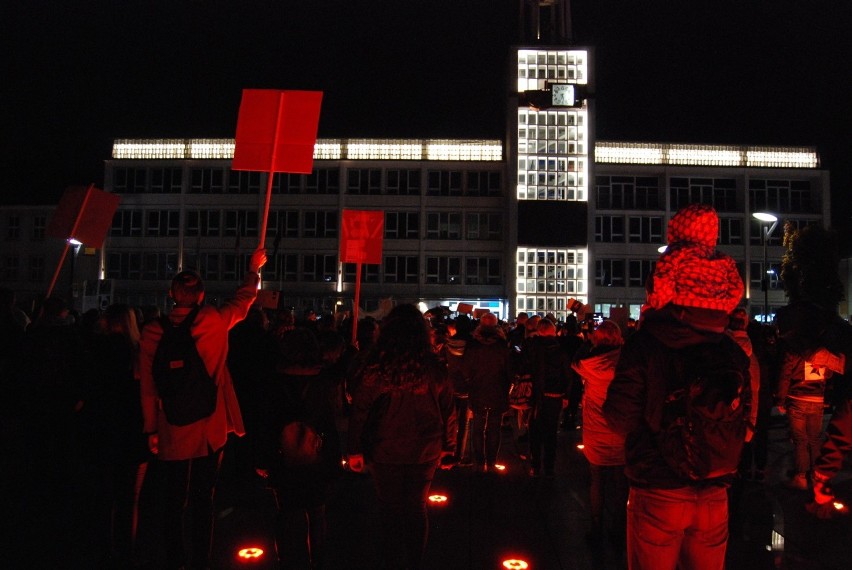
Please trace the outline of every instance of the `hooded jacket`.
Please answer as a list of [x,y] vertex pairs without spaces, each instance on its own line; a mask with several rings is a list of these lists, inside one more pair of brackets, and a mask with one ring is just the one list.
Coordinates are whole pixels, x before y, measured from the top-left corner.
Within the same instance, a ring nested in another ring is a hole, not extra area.
[[584,384],[583,403],[583,435],[584,453],[590,463],[603,466],[624,465],[624,436],[611,428],[603,414],[603,407],[607,394],[607,390],[615,374],[615,370],[621,351],[621,347],[596,347],[586,354],[579,354],[571,366],[580,376]]
[[470,406],[476,410],[491,408],[494,412],[502,413],[508,410],[508,394],[510,379],[508,371],[509,355],[505,333],[497,326],[480,325],[473,333],[473,340],[468,343],[461,361],[461,373],[468,388]]

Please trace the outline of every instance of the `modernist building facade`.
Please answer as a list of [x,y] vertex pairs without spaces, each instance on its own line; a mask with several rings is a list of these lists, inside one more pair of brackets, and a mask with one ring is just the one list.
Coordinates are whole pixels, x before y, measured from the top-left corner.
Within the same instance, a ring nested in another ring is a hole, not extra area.
[[[384,214],[383,263],[362,267],[361,306],[370,311],[384,298],[450,307],[465,302],[509,318],[521,311],[567,317],[571,298],[606,317],[614,307],[625,307],[635,318],[644,299],[644,283],[665,241],[666,222],[680,208],[695,201],[714,205],[721,219],[719,248],[737,259],[746,287],[745,304],[755,317],[786,303],[776,272],[783,254],[781,225],[763,242],[763,226],[751,214],[770,211],[797,227],[812,223],[828,224],[830,207],[829,178],[814,149],[595,141],[591,50],[559,47],[516,47],[510,89],[505,140],[400,140],[320,139],[316,143],[311,175],[275,174],[265,241],[270,260],[263,272],[263,288],[280,292],[279,305],[319,311],[352,306],[356,267],[337,261],[342,210],[381,210]],[[208,284],[208,299],[216,303],[230,294],[258,242],[268,174],[231,170],[233,139],[115,140],[111,158],[105,161],[104,189],[122,197],[104,247],[96,251],[81,246],[59,280],[58,292],[71,295],[78,310],[117,301],[168,308],[166,293],[170,277],[180,269],[198,269]],[[52,208],[22,207],[3,215],[3,282],[25,297],[44,293],[63,247],[43,235]]]

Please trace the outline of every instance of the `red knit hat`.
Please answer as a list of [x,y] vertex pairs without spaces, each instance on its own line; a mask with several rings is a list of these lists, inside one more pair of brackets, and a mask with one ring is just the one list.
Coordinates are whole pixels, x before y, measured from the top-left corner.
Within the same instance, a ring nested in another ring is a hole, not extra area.
[[733,258],[715,249],[718,233],[718,216],[712,206],[701,204],[692,204],[680,210],[670,221],[668,227],[668,248],[659,258],[649,281],[647,303],[652,308],[658,309],[670,303],[677,305],[724,311],[727,315],[736,308],[743,296],[743,283]]

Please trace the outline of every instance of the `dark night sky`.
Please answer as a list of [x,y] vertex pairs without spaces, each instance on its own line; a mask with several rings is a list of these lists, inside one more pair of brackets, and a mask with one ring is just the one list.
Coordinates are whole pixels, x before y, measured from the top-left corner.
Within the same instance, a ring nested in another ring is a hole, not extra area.
[[[7,0],[0,8],[0,45],[4,61],[2,77],[2,170],[6,184],[0,202],[48,202],[56,199],[66,185],[100,183],[114,138],[233,137],[242,88],[315,89],[325,91],[319,137],[504,138],[508,47],[517,44],[517,0],[143,0]],[[846,107],[852,103],[852,3],[833,0],[686,0],[676,1],[574,0],[573,5],[575,44],[595,49],[597,138],[607,140],[815,146],[833,177],[833,225],[846,236],[852,235],[852,113]]]

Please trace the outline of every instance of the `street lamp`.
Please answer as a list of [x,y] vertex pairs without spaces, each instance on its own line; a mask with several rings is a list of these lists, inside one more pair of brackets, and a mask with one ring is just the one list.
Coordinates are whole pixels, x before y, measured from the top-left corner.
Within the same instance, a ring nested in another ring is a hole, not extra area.
[[[768,241],[770,236],[778,225],[778,218],[773,214],[766,212],[755,212],[752,216],[761,223],[762,230],[763,254],[763,273],[761,281],[761,285],[764,295],[763,322],[766,323],[769,316],[768,287],[769,283],[768,254]],[[772,224],[768,226],[765,224]]]

